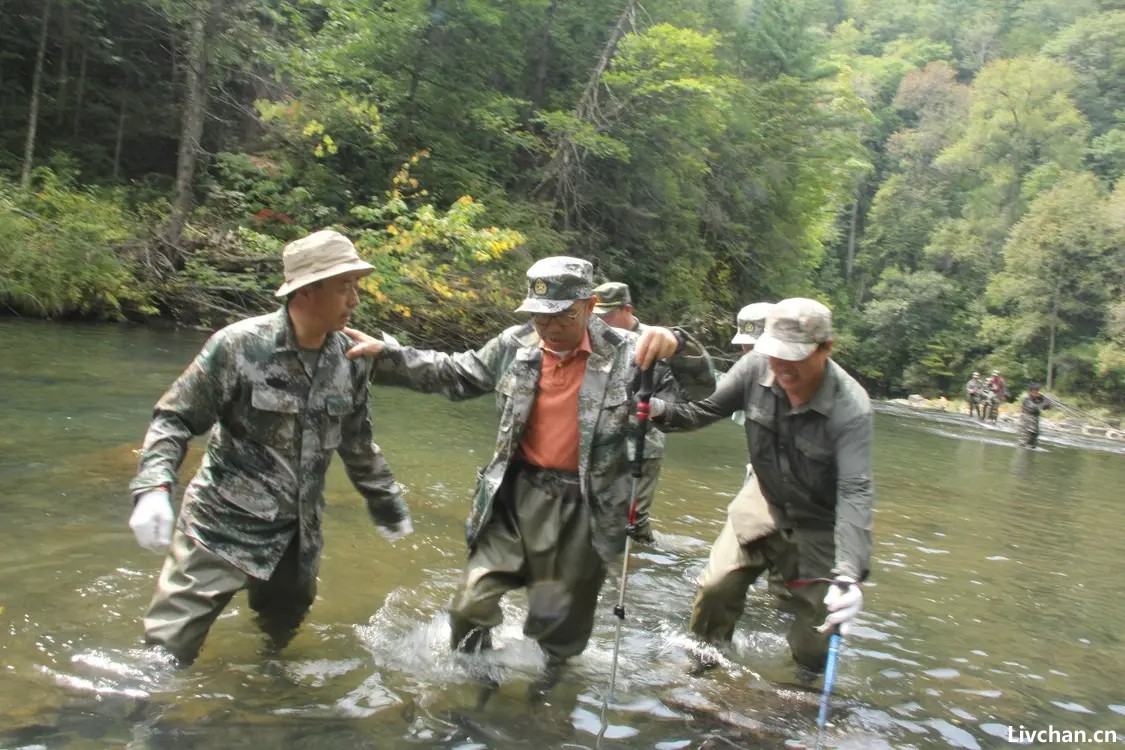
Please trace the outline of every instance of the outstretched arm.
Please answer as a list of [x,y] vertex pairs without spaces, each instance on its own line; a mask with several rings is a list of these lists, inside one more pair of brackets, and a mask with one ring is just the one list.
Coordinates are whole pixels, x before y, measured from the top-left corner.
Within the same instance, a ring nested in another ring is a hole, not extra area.
[[454,354],[404,347],[378,340],[354,329],[347,328],[343,331],[357,343],[346,353],[349,359],[366,356],[374,358],[372,369],[372,382],[403,387],[426,393],[440,393],[452,400],[462,400],[479,396],[492,391],[501,368],[505,345],[502,341],[503,335],[495,337],[478,350]]

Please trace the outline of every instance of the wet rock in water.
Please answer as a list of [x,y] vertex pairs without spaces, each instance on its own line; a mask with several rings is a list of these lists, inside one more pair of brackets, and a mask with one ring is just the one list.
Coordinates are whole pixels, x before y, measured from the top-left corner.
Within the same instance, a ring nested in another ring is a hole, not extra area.
[[1089,425],[1085,425],[1082,430],[1082,433],[1087,436],[1097,437],[1106,436],[1108,430],[1104,427]]
[[926,400],[924,397],[918,394],[910,394],[907,399],[909,403],[914,404],[919,404],[925,402]]
[[1125,432],[1118,430],[1107,430],[1105,436],[1109,439],[1120,441],[1125,441]]
[[1115,430],[1119,430],[1121,426],[1121,420],[1118,418],[1108,418],[1102,421],[1110,428]]

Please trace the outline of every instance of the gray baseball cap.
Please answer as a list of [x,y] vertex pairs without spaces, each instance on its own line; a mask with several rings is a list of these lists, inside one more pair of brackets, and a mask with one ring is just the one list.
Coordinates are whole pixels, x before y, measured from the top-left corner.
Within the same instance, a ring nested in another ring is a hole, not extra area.
[[593,295],[593,267],[590,262],[577,258],[565,256],[554,256],[537,261],[527,270],[528,287],[527,296],[516,312],[552,314],[564,311],[576,301],[582,299],[590,299]]
[[772,303],[760,302],[745,306],[739,312],[736,319],[737,333],[731,340],[731,344],[738,344],[755,345],[764,331],[766,317],[774,306]]
[[821,303],[808,298],[790,298],[777,303],[767,316],[764,331],[755,344],[755,352],[787,361],[800,361],[810,356],[819,344],[832,339],[832,315],[830,309]]
[[621,282],[606,282],[594,288],[593,293],[598,299],[594,309],[595,314],[604,314],[624,305],[632,304],[629,286]]

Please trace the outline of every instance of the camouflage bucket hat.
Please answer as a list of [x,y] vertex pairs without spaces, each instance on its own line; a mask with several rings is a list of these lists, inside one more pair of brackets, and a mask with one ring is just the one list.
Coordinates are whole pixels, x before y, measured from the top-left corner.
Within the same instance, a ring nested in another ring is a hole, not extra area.
[[593,290],[593,295],[599,298],[593,311],[597,314],[604,314],[624,305],[632,304],[630,290],[627,284],[619,282],[607,282],[600,285]]
[[761,302],[748,305],[740,310],[736,318],[737,332],[730,342],[733,344],[754,345],[764,332],[766,317],[774,305],[770,303]]
[[803,298],[790,298],[777,303],[769,313],[766,320],[765,329],[755,346],[755,351],[770,357],[791,361],[800,361],[810,356],[819,344],[832,339],[832,326],[831,311],[824,305],[814,300]]
[[323,230],[286,244],[283,253],[285,282],[275,292],[276,297],[283,297],[308,284],[342,274],[357,271],[371,272],[374,267],[360,258],[352,242],[342,234],[331,230]]
[[590,262],[577,258],[565,256],[555,256],[536,261],[527,272],[528,286],[527,296],[516,312],[552,314],[564,311],[576,301],[582,299],[590,299],[593,295],[593,267]]

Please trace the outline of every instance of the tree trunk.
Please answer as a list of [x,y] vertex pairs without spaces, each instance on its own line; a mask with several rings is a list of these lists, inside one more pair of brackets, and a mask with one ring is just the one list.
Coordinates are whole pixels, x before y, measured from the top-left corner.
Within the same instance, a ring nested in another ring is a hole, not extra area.
[[20,182],[21,187],[27,187],[29,183],[35,145],[40,105],[43,72],[48,35],[49,22],[52,5],[52,0],[45,0],[42,11],[39,41],[33,76],[28,122]]
[[[564,136],[558,143],[551,161],[544,170],[544,175],[535,190],[535,194],[553,198],[557,208],[561,229],[568,231],[580,225],[583,206],[582,189],[580,180],[585,154],[576,143]],[[574,113],[575,118],[592,126],[597,132],[603,132],[611,126],[613,117],[602,110],[599,95],[603,86],[602,79],[612,62],[621,39],[635,28],[635,19],[638,0],[628,0],[619,16],[588,79]]]
[[113,162],[113,177],[115,181],[119,181],[121,170],[121,156],[123,143],[126,118],[126,107],[127,97],[122,93],[115,143]]
[[79,76],[76,88],[76,98],[73,121],[73,133],[76,138],[79,134],[84,101],[84,92],[86,83],[88,56],[88,47],[84,44],[82,48],[79,67]]
[[558,0],[551,0],[540,39],[539,50],[537,57],[536,72],[531,99],[533,109],[540,109],[545,98],[547,77],[549,70],[552,24],[558,8]]
[[223,0],[197,0],[195,15],[192,19],[185,70],[185,96],[183,107],[175,186],[175,196],[170,216],[163,236],[171,255],[175,257],[187,215],[192,207],[194,175],[198,159],[206,112],[210,60],[217,23],[222,11]]
[[845,279],[850,281],[852,273],[856,254],[857,238],[857,233],[861,188],[858,184],[855,190],[849,226],[849,232],[845,272]]
[[1046,370],[1046,390],[1052,390],[1054,381],[1054,354],[1058,321],[1058,312],[1061,282],[1056,282],[1052,303],[1052,309],[1049,326],[1049,340]]
[[65,112],[69,91],[69,46],[72,33],[72,20],[69,6],[64,3],[61,7],[62,22],[58,75],[58,92],[55,103],[55,114],[54,123],[57,128],[65,122]]

